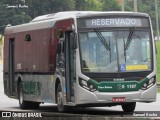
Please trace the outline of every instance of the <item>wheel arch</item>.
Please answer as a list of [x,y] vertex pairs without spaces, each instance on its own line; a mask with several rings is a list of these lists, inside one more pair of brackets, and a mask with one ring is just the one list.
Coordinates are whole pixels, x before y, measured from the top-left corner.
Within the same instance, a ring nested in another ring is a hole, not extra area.
[[55,84],[55,103],[57,103],[57,97],[56,99],[57,93],[58,84],[61,84],[61,82],[60,78],[57,78]]
[[19,74],[17,77],[17,97],[18,97],[19,85],[21,81],[22,83],[22,76]]

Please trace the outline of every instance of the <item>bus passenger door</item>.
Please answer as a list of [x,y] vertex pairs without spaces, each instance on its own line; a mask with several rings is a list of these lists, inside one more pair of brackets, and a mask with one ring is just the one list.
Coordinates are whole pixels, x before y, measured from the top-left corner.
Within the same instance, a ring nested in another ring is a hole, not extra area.
[[73,37],[73,32],[65,32],[65,45],[64,50],[65,48],[64,52],[65,50],[65,76],[66,90],[67,102],[74,102],[74,86],[73,82],[74,84],[75,74],[75,50],[73,48],[73,40],[74,42],[72,35]]
[[9,96],[14,96],[14,90],[15,92],[14,87],[14,49],[15,39],[14,38],[10,38],[9,41],[9,58],[8,65],[9,65],[8,69],[9,79],[7,83],[8,85],[7,84],[9,92]]

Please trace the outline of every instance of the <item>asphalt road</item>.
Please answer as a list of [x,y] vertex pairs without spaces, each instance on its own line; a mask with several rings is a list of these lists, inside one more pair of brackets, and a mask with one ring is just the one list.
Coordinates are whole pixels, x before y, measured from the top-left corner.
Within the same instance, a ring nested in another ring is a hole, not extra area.
[[[158,115],[160,119],[160,94],[157,94],[157,101],[152,103],[137,103],[136,110],[135,108],[135,113],[124,113],[122,110],[121,106],[111,107],[103,107],[85,108],[80,108],[74,109],[67,113],[58,113],[57,109],[55,104],[42,104],[40,105],[40,109],[36,110],[23,110],[19,109],[19,105],[18,100],[13,99],[9,98],[5,95],[4,96],[3,81],[3,76],[2,69],[3,65],[1,63],[0,65],[0,111],[6,111],[23,112],[37,112],[42,114],[43,115],[41,116],[63,117],[75,117],[79,116],[84,117],[92,117],[94,116],[108,118],[109,117],[135,117],[137,114],[140,115],[144,113],[153,113],[158,114]],[[95,118],[97,117],[93,117]]]

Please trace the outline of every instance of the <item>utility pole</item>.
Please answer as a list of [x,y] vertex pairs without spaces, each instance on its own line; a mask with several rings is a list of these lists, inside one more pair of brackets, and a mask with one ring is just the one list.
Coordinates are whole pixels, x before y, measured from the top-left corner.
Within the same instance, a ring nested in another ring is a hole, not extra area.
[[134,0],[134,12],[135,12],[139,11],[137,9],[137,0]]
[[126,11],[124,9],[124,0],[122,0],[122,11]]
[[157,3],[158,5],[157,0],[155,0],[155,7],[156,17],[156,21],[157,33],[157,39],[160,40],[159,35],[159,26],[158,13],[158,7]]

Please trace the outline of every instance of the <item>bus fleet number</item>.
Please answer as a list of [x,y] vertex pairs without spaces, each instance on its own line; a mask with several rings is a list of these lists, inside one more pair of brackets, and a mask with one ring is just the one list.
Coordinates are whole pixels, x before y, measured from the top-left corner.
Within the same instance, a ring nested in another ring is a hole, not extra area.
[[132,89],[136,88],[136,84],[130,84],[132,85],[127,85],[127,88]]

